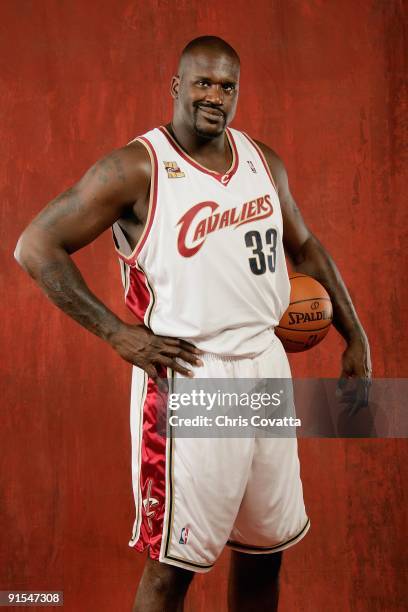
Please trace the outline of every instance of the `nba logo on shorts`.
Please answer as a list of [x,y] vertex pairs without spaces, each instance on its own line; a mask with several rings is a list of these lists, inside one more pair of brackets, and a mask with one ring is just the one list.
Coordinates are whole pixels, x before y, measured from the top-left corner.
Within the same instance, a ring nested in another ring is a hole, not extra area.
[[187,527],[183,527],[181,530],[180,538],[179,540],[179,544],[187,544],[187,541],[189,533],[189,528]]

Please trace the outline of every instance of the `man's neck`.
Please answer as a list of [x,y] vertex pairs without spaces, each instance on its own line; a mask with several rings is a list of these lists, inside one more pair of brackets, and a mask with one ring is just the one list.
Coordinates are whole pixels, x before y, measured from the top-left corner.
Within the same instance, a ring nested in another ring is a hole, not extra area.
[[173,121],[166,125],[166,128],[184,151],[185,151],[192,157],[198,156],[199,158],[212,157],[216,157],[225,154],[226,157],[229,156],[229,145],[224,131],[219,135],[213,138],[202,136],[194,132],[188,127],[173,120]]

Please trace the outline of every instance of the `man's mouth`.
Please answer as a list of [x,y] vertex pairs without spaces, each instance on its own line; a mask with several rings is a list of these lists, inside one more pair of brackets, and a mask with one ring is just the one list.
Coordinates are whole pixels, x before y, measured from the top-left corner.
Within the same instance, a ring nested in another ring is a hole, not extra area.
[[212,117],[217,118],[224,117],[224,113],[221,110],[206,106],[198,105],[198,109]]

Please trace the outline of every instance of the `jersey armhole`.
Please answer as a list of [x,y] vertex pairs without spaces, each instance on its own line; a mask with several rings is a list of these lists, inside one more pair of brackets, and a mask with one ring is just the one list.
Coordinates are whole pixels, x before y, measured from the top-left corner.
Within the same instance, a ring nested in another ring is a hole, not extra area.
[[152,145],[148,139],[144,136],[140,136],[131,141],[133,142],[138,141],[147,149],[151,163],[151,172],[150,189],[148,211],[146,222],[142,233],[132,252],[128,255],[126,255],[120,251],[118,242],[112,225],[112,231],[115,249],[119,257],[126,263],[131,266],[135,265],[137,258],[143,247],[150,233],[156,211],[157,199],[158,167],[156,154]]
[[277,187],[264,154],[261,149],[258,145],[249,135],[244,132],[242,132],[242,133],[252,145],[255,149],[259,156],[268,175],[270,179],[274,189],[277,195],[279,196]]

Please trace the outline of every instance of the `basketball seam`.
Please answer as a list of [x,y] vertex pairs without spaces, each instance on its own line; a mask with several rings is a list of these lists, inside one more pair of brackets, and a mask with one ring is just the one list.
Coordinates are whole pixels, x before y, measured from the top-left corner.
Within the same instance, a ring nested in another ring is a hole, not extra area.
[[327,325],[324,326],[319,328],[301,329],[296,329],[280,326],[281,325],[276,326],[276,329],[280,329],[298,333],[309,333],[313,331],[321,331],[330,327],[332,323],[331,324],[331,320]]
[[301,300],[297,300],[292,302],[290,302],[289,306],[295,304],[311,301],[331,301],[330,298],[326,297],[315,297],[311,298],[305,298]]

